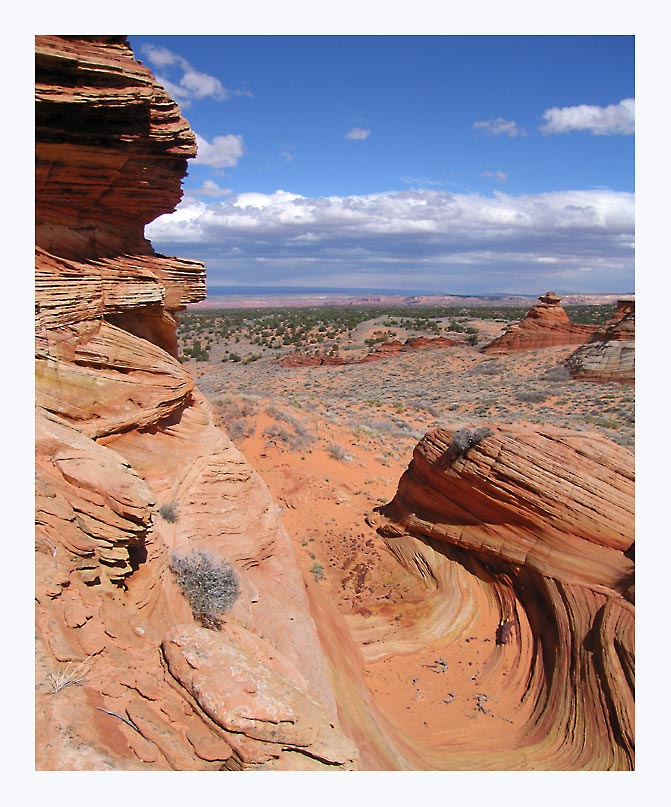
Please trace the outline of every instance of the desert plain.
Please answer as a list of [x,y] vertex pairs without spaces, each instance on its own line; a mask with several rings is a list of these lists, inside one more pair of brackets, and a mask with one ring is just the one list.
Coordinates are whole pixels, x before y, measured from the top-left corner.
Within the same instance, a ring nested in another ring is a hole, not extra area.
[[[512,648],[497,646],[497,610],[482,613],[469,631],[455,642],[433,622],[433,610],[440,612],[439,597],[395,557],[365,521],[376,508],[391,501],[420,437],[433,429],[508,423],[554,425],[580,432],[596,431],[632,451],[635,443],[634,386],[616,382],[599,384],[572,379],[565,363],[576,346],[557,346],[493,355],[480,352],[528,313],[520,298],[492,306],[492,300],[472,298],[459,306],[453,298],[425,297],[419,305],[402,298],[352,299],[334,296],[338,305],[304,296],[282,309],[282,295],[249,299],[214,297],[191,307],[180,319],[180,349],[192,376],[217,413],[221,425],[267,483],[294,546],[304,578],[336,605],[360,643],[365,661],[365,680],[385,714],[404,736],[430,748],[458,735],[465,746],[484,733],[494,745],[511,737],[526,717],[516,709],[518,695],[504,686],[515,665],[511,658],[500,660],[502,648],[512,658]],[[277,320],[280,325],[301,320],[300,308],[311,327],[297,349],[273,334],[275,348],[259,347],[255,324]],[[603,324],[615,313],[614,295],[595,295],[566,308],[573,321]],[[428,347],[356,364],[386,342],[428,337]],[[334,345],[348,365],[290,366],[295,356],[333,355]],[[354,312],[361,321],[339,339],[334,323]],[[196,339],[209,358],[188,358]],[[443,336],[460,344],[434,348],[429,342]]]

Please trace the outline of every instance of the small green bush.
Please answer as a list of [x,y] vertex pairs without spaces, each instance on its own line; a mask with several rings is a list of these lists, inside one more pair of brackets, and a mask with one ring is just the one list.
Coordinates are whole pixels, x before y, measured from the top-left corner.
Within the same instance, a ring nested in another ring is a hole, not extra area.
[[159,509],[159,513],[164,520],[170,523],[174,523],[178,521],[179,517],[178,508],[177,503],[173,501],[162,505]]
[[197,549],[186,555],[173,553],[169,567],[175,575],[196,619],[205,627],[216,629],[221,626],[220,616],[232,607],[241,592],[237,575],[230,565],[208,553]]
[[464,428],[456,431],[452,436],[448,454],[453,458],[463,457],[470,449],[477,445],[488,436],[492,434],[491,428],[483,427],[475,429]]
[[521,402],[538,403],[543,403],[549,398],[549,394],[541,390],[521,390],[516,393],[516,399]]
[[327,452],[329,455],[331,457],[342,462],[346,462],[351,461],[352,457],[346,453],[346,452],[339,444],[332,443],[327,446]]
[[310,570],[313,575],[315,580],[318,582],[324,579],[324,575],[323,568],[322,564],[315,562]]

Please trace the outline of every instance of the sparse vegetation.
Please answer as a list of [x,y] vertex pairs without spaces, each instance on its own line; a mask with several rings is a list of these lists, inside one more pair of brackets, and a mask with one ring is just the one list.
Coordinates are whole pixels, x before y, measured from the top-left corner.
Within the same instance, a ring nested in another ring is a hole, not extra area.
[[561,364],[552,368],[551,368],[544,373],[543,380],[553,382],[562,382],[571,380],[571,377],[569,369],[565,364]]
[[310,571],[313,575],[315,580],[318,582],[324,579],[324,575],[323,568],[322,564],[315,562],[310,569]]
[[465,456],[468,451],[483,441],[488,436],[492,434],[492,430],[486,427],[480,427],[475,429],[465,428],[460,429],[453,433],[448,453],[454,459]]
[[352,457],[346,453],[346,451],[339,444],[332,443],[327,446],[327,452],[331,458],[344,462],[351,461]]
[[49,694],[55,694],[70,686],[80,685],[85,681],[91,670],[92,660],[96,654],[95,653],[88,656],[83,660],[79,662],[69,662],[55,671],[47,674],[47,678],[49,681]]
[[177,522],[179,519],[178,507],[177,503],[173,501],[174,502],[167,503],[160,506],[158,511],[161,516],[166,522],[173,523]]
[[[264,437],[281,452],[292,448],[309,454],[318,434],[315,419],[353,430],[353,443],[373,455],[383,451],[385,440],[412,440],[434,426],[451,427],[472,417],[507,422],[522,418],[572,428],[595,428],[628,445],[634,444],[634,408],[632,390],[624,386],[596,385],[571,378],[564,361],[570,350],[555,349],[502,356],[482,355],[477,347],[493,339],[506,324],[524,318],[529,308],[402,306],[393,307],[319,306],[302,309],[244,309],[183,313],[179,334],[181,353],[197,339],[211,358],[199,368],[198,387],[218,405],[228,435],[238,441],[255,434],[260,425],[254,411],[272,404],[274,423]],[[467,345],[398,355],[369,365],[320,366],[292,369],[280,367],[275,359],[287,351],[327,357],[335,348],[349,360],[364,357],[370,349],[364,340],[392,334],[401,341],[420,334],[454,336],[449,327],[463,327],[462,338],[478,337],[478,346]],[[570,318],[577,321],[598,321],[609,318],[613,307],[571,306]],[[346,453],[350,450],[341,438],[331,437],[332,442],[341,442]],[[232,351],[240,361],[229,360]]]
[[191,607],[194,618],[207,628],[216,629],[221,626],[221,615],[230,609],[240,595],[240,588],[238,578],[233,568],[226,562],[215,557],[209,553],[197,549],[188,554],[173,553],[171,560],[170,567]]
[[[341,350],[349,350],[360,332],[360,345],[372,348],[393,339],[402,339],[421,334],[444,335],[465,334],[467,343],[474,346],[479,342],[478,329],[471,324],[471,320],[486,320],[504,323],[518,322],[526,316],[529,307],[487,306],[440,306],[424,305],[417,309],[402,305],[382,306],[326,306],[283,308],[227,309],[199,312],[188,312],[182,315],[179,328],[180,350],[183,360],[207,361],[211,355],[218,360],[250,364],[271,355],[267,351],[305,351],[312,355],[335,355]],[[571,321],[580,324],[604,324],[616,310],[614,305],[574,305],[565,307]],[[235,352],[229,352],[230,346],[236,346]]]
[[521,402],[538,403],[542,403],[546,401],[549,396],[547,392],[539,390],[522,390],[516,393],[516,399]]

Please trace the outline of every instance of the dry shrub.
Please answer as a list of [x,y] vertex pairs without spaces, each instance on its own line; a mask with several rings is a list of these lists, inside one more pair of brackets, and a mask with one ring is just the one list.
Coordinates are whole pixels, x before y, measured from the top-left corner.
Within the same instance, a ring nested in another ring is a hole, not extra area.
[[230,564],[215,557],[209,553],[194,549],[189,555],[173,553],[169,569],[174,573],[191,608],[194,616],[204,627],[217,628],[221,626],[220,616],[232,607],[241,592],[237,575]]
[[465,428],[459,429],[453,434],[448,452],[451,458],[455,459],[459,457],[463,457],[469,450],[483,441],[488,436],[492,435],[492,430],[486,427],[480,427],[475,429]]

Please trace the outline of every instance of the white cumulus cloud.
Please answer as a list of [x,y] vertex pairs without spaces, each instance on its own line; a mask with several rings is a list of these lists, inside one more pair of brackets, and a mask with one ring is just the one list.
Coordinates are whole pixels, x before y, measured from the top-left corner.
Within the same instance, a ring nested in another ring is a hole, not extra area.
[[354,140],[365,140],[371,135],[371,130],[362,128],[355,127],[349,131],[344,135],[345,139]]
[[202,135],[195,133],[198,149],[197,158],[192,162],[221,169],[235,166],[244,152],[244,143],[242,135],[231,134],[215,136],[211,143]]
[[633,287],[634,194],[604,190],[588,190],[519,195],[453,194],[431,188],[354,196],[308,197],[282,190],[271,193],[246,193],[209,201],[186,196],[174,214],[160,217],[147,227],[147,235],[161,252],[184,255],[205,261],[213,284],[220,266],[229,277],[239,272],[240,282],[328,285],[370,285],[377,276],[384,285],[400,287],[420,281],[429,289],[451,288],[456,291],[522,291],[530,285],[585,290],[625,291]]
[[513,137],[526,136],[526,131],[515,122],[500,117],[493,120],[485,121],[477,121],[473,123],[474,128],[478,129],[486,134],[496,136],[501,135],[505,135],[509,137]]
[[205,179],[200,187],[192,192],[196,195],[201,195],[213,198],[233,195],[233,191],[229,188],[221,188],[216,182],[211,179]]
[[156,79],[181,106],[185,108],[189,106],[193,100],[208,98],[222,101],[228,100],[234,95],[252,95],[248,90],[231,90],[224,86],[219,79],[196,69],[183,57],[164,47],[147,44],[142,47],[141,51],[143,56],[156,71],[166,71],[156,74]]
[[596,135],[627,135],[634,134],[635,126],[635,98],[629,98],[604,107],[585,104],[567,107],[553,107],[543,112],[543,118],[547,122],[540,127],[540,131],[546,134],[559,134],[574,131],[588,131]]

